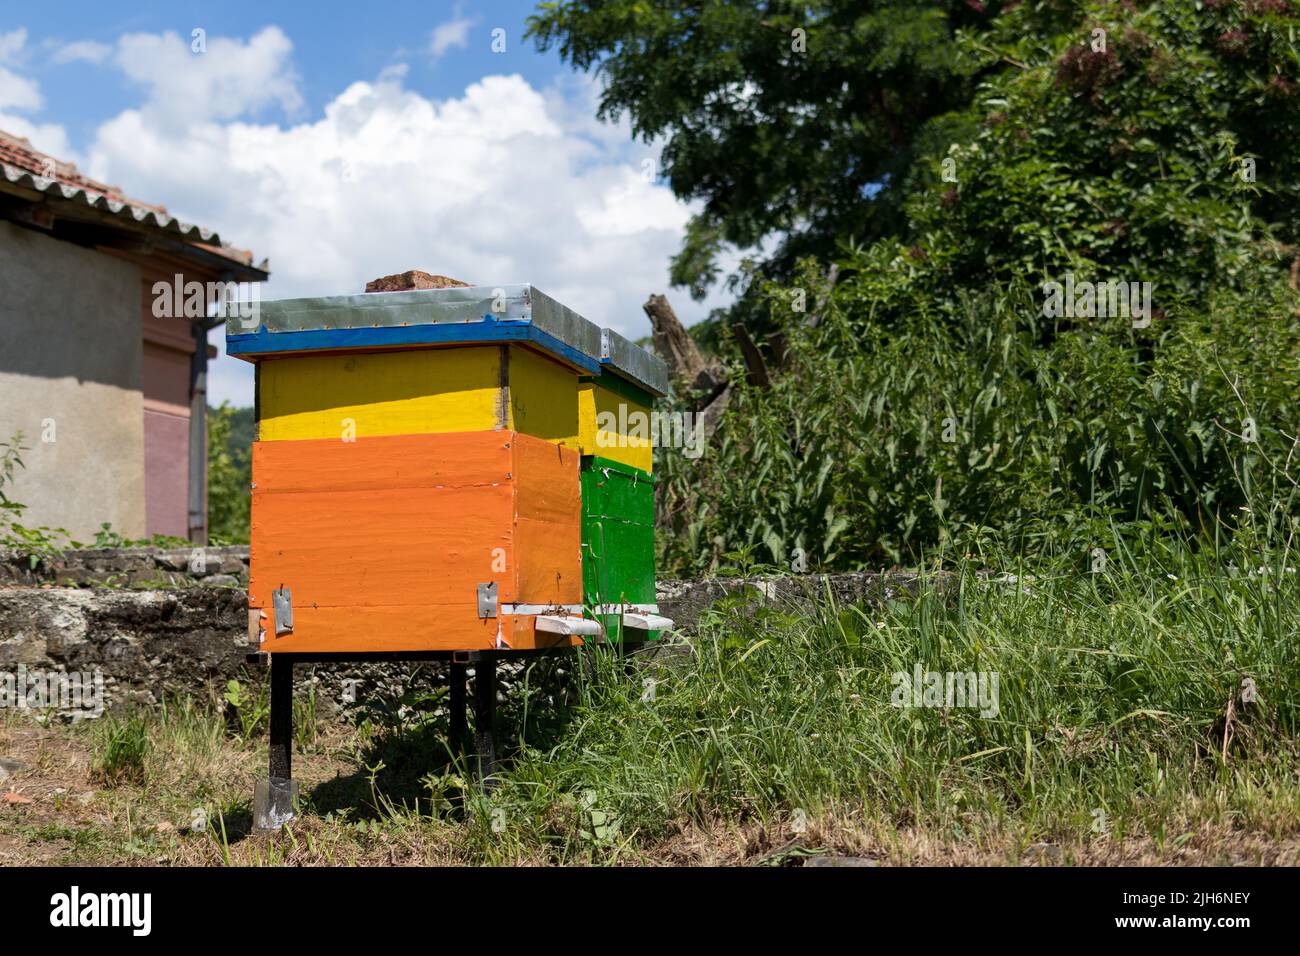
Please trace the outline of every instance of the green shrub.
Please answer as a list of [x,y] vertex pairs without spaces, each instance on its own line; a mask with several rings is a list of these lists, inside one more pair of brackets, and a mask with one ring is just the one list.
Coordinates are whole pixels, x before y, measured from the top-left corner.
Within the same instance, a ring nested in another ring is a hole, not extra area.
[[269,725],[270,715],[269,691],[264,683],[246,686],[237,679],[232,679],[227,682],[224,698],[225,713],[227,725],[240,740],[247,742],[259,734]]
[[214,544],[247,543],[249,539],[251,496],[251,465],[244,436],[251,421],[251,409],[233,409],[224,401],[220,406],[208,408],[207,452],[208,456],[208,519],[210,540]]
[[[659,501],[666,569],[686,573],[714,567],[722,554],[756,544],[761,560],[832,569],[912,560],[948,542],[974,552],[991,536],[1025,550],[1063,542],[1086,550],[1148,522],[1208,538],[1234,528],[1245,507],[1280,520],[1293,512],[1293,384],[1300,379],[1297,297],[1286,287],[1285,266],[1297,254],[1300,166],[1291,144],[1300,125],[1300,56],[1294,3],[1203,4],[1190,0],[1145,5],[1048,0],[999,8],[987,31],[963,36],[962,53],[979,61],[981,83],[970,106],[936,126],[927,159],[907,164],[888,185],[907,192],[905,227],[862,248],[845,238],[838,282],[813,328],[824,283],[812,265],[781,286],[756,282],[744,295],[746,322],[771,333],[764,344],[777,381],[769,390],[740,385],[724,424],[699,462],[661,453]],[[1151,283],[1151,319],[1045,317],[1042,284],[1070,273],[1079,280]]]
[[787,368],[768,389],[748,387],[737,369],[737,395],[703,456],[693,462],[667,449],[658,460],[665,568],[686,573],[711,569],[724,553],[757,546],[759,559],[790,568],[802,554],[811,570],[913,562],[940,546],[975,552],[991,537],[1027,553],[1067,545],[1080,551],[1112,545],[1115,533],[1153,523],[1209,539],[1235,528],[1248,507],[1257,519],[1290,520],[1295,486],[1293,392],[1300,375],[1293,297],[1275,283],[1211,295],[1209,306],[1135,330],[1126,319],[1047,320],[1033,291],[1022,285],[989,296],[964,298],[952,309],[919,309],[883,325],[872,318],[872,300],[852,278],[837,288],[820,326],[786,320]]

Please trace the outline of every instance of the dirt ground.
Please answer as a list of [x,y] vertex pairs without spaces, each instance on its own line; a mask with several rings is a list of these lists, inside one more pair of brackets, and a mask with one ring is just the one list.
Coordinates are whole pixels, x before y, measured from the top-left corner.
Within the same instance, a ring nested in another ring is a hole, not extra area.
[[[261,768],[261,747],[222,747],[191,781],[202,792],[209,770],[224,782],[220,792],[187,793],[183,776],[158,786],[110,786],[92,774],[92,737],[84,728],[41,724],[28,717],[0,725],[0,866],[85,865],[427,865],[502,862],[544,864],[550,860],[535,849],[516,847],[498,857],[470,851],[453,823],[418,817],[364,824],[340,815],[309,812],[285,830],[268,834],[251,830],[246,799]],[[634,865],[786,866],[817,865],[1031,865],[1203,865],[1294,866],[1300,863],[1300,837],[1291,826],[1278,836],[1206,825],[1162,846],[1145,839],[1116,844],[1107,838],[1072,844],[1025,843],[1012,837],[965,842],[918,830],[881,830],[850,817],[813,819],[799,832],[773,831],[755,823],[683,827],[675,836],[602,858]],[[295,774],[307,793],[357,776],[345,746],[351,728],[335,726],[333,738],[327,731],[318,752],[296,757]],[[217,811],[204,827],[195,809],[227,801],[228,812]]]
[[[469,845],[457,823],[418,816],[364,823],[345,814],[309,812],[279,833],[253,832],[246,808],[264,759],[264,747],[229,745],[210,757],[203,769],[147,786],[106,784],[92,773],[92,736],[81,727],[43,726],[31,718],[0,723],[0,859],[1,866],[88,865],[425,865],[485,863],[543,864],[554,861],[539,850],[517,845],[496,854]],[[636,865],[779,866],[826,865],[1027,865],[1031,866],[1190,865],[1300,866],[1300,836],[1293,821],[1276,834],[1205,825],[1162,845],[1148,839],[1116,842],[1105,837],[1076,844],[1025,843],[1012,836],[963,841],[924,831],[889,829],[849,816],[812,819],[800,833],[774,831],[756,823],[685,826],[670,838],[633,846],[592,860]],[[346,748],[350,729],[338,726],[325,733],[316,753],[296,756],[294,772],[305,792],[327,790],[359,776]]]

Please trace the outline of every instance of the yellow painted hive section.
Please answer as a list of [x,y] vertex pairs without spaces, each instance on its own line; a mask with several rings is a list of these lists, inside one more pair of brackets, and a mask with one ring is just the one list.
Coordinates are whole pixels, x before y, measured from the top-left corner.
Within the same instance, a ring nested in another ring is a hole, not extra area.
[[379,352],[328,352],[261,360],[258,367],[260,420],[258,438],[263,441],[329,439],[477,431],[508,428],[574,448],[578,447],[578,373],[522,347],[492,345]]
[[578,375],[574,371],[542,355],[524,348],[510,347],[508,351],[509,413],[508,428],[578,450],[579,445]]
[[652,473],[653,447],[650,438],[651,408],[592,382],[584,382],[579,387],[578,402],[580,433],[580,450],[583,455],[596,455]]

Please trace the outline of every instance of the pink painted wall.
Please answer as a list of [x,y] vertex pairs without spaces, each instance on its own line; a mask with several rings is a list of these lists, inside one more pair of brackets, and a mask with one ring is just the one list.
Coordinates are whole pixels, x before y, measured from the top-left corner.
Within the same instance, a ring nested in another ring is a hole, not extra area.
[[[146,528],[149,535],[162,534],[185,538],[189,535],[188,520],[190,388],[190,366],[194,345],[186,321],[178,319],[161,319],[147,313],[144,317],[143,370]],[[151,295],[145,295],[146,309],[152,302]]]

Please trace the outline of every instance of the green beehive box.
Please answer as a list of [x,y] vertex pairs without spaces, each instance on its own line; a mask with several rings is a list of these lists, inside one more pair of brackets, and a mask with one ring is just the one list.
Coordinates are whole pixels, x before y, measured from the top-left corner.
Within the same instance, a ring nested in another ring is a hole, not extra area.
[[[624,611],[657,612],[655,578],[654,523],[654,487],[652,474],[601,456],[583,456],[581,469],[583,578],[585,604],[590,615],[603,623],[608,640],[624,640]],[[656,639],[659,635],[657,631],[628,632],[628,640]]]

